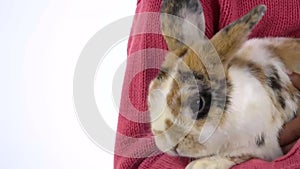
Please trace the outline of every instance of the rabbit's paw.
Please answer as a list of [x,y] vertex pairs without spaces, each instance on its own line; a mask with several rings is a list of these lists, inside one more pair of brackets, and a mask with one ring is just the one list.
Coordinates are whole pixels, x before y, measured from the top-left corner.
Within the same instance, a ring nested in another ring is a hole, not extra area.
[[195,160],[188,164],[185,169],[230,169],[231,166],[235,165],[235,163],[225,158],[202,158],[204,159]]

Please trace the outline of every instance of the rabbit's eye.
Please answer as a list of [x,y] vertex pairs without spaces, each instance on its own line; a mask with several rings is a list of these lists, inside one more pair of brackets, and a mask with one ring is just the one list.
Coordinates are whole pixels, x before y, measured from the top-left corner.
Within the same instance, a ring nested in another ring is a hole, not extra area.
[[201,114],[202,111],[205,106],[205,102],[203,98],[201,96],[199,99],[193,100],[191,104],[190,105],[191,110],[192,108],[193,114],[197,114],[197,115],[197,119],[201,117],[198,117],[198,116],[202,116],[198,114]]

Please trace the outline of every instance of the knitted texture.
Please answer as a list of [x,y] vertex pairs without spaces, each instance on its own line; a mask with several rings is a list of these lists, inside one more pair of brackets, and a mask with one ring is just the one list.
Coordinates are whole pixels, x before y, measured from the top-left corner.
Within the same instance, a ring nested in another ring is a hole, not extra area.
[[[122,94],[116,141],[114,167],[116,169],[182,169],[187,165],[190,160],[186,158],[175,157],[161,153],[156,156],[157,150],[150,130],[149,119],[149,115],[147,111],[147,101],[148,87],[150,82],[157,74],[164,57],[167,47],[163,37],[158,33],[159,29],[159,17],[150,15],[145,18],[137,16],[133,23],[131,35],[128,42],[128,55],[127,64]],[[249,38],[258,37],[300,37],[300,0],[201,0],[204,12],[206,24],[206,35],[209,39],[219,30],[233,21],[237,19],[259,4],[265,4],[268,9],[264,17],[255,28]],[[257,168],[268,169],[300,169],[300,141],[299,141],[288,154],[271,162],[267,162],[257,159],[251,160],[233,167],[235,169],[253,169]],[[136,13],[141,14],[147,12],[159,12],[160,8],[161,0],[138,0]]]

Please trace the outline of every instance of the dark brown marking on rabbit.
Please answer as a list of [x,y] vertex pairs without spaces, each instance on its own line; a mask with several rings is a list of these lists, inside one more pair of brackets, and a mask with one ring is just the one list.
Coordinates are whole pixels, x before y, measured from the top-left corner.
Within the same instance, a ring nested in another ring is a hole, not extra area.
[[233,58],[231,62],[229,63],[229,67],[233,66],[234,67],[238,67],[248,69],[251,74],[255,77],[263,84],[264,84],[266,80],[266,76],[262,67],[261,66],[257,64],[252,61],[246,60],[247,59],[237,58]]
[[157,76],[157,79],[160,80],[165,79],[167,77],[167,73],[170,71],[166,68],[161,68]]
[[270,73],[268,77],[267,78],[267,83],[271,88],[277,92],[280,92],[281,88],[282,90],[281,80],[278,74],[278,73],[277,69],[273,66],[270,66]]
[[260,82],[264,83],[266,79],[265,75],[263,71],[263,68],[261,66],[250,61],[248,61],[247,65],[247,69],[248,68],[250,73],[257,78]]
[[280,95],[278,97],[278,101],[283,109],[285,109],[286,105],[284,98]]
[[230,77],[227,77],[226,84],[227,85],[226,88],[227,86],[226,91],[226,101],[224,109],[224,113],[226,113],[228,108],[231,104],[231,98],[230,93],[231,95],[232,87],[233,87],[229,79],[228,78]]
[[[285,110],[286,106],[286,102],[283,95],[284,94],[288,91],[287,88],[283,88],[282,86],[283,86],[282,82],[279,76],[278,71],[274,66],[270,66],[268,69],[269,75],[267,77],[267,83],[270,88],[274,91],[276,99],[278,100],[273,104],[277,105],[276,103],[278,102],[283,110]],[[287,93],[285,98],[288,97]]]
[[256,137],[256,144],[259,148],[260,147],[265,145],[265,135],[266,134],[262,133]]

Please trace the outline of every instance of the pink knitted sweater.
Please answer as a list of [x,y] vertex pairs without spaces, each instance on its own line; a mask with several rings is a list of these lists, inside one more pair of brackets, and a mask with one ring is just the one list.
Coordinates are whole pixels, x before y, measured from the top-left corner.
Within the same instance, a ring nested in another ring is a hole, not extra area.
[[[150,82],[157,74],[159,70],[150,67],[159,68],[164,56],[160,49],[166,50],[167,47],[162,36],[158,34],[148,33],[133,36],[133,32],[138,29],[147,29],[152,26],[155,29],[159,28],[159,22],[157,18],[148,18],[142,20],[136,19],[133,24],[131,36],[128,43],[128,57],[124,83],[120,108],[120,113],[117,132],[119,133],[116,139],[114,169],[121,169],[183,169],[189,161],[187,158],[175,157],[162,153],[154,156],[153,153],[156,149],[151,133],[149,123],[143,123],[148,117],[146,98],[148,86]],[[261,21],[253,31],[249,38],[258,37],[276,36],[287,37],[295,37],[300,38],[300,0],[201,0],[205,16],[206,24],[206,35],[210,38],[219,30],[244,14],[258,4],[265,4],[268,9],[265,15]],[[300,169],[300,141],[299,141],[288,154],[271,162],[267,162],[257,159],[251,160],[233,167],[235,169],[254,169],[258,168],[265,169]],[[151,12],[159,12],[160,8],[161,0],[138,0],[136,13]],[[144,49],[151,49],[156,48],[150,52],[142,51]]]

